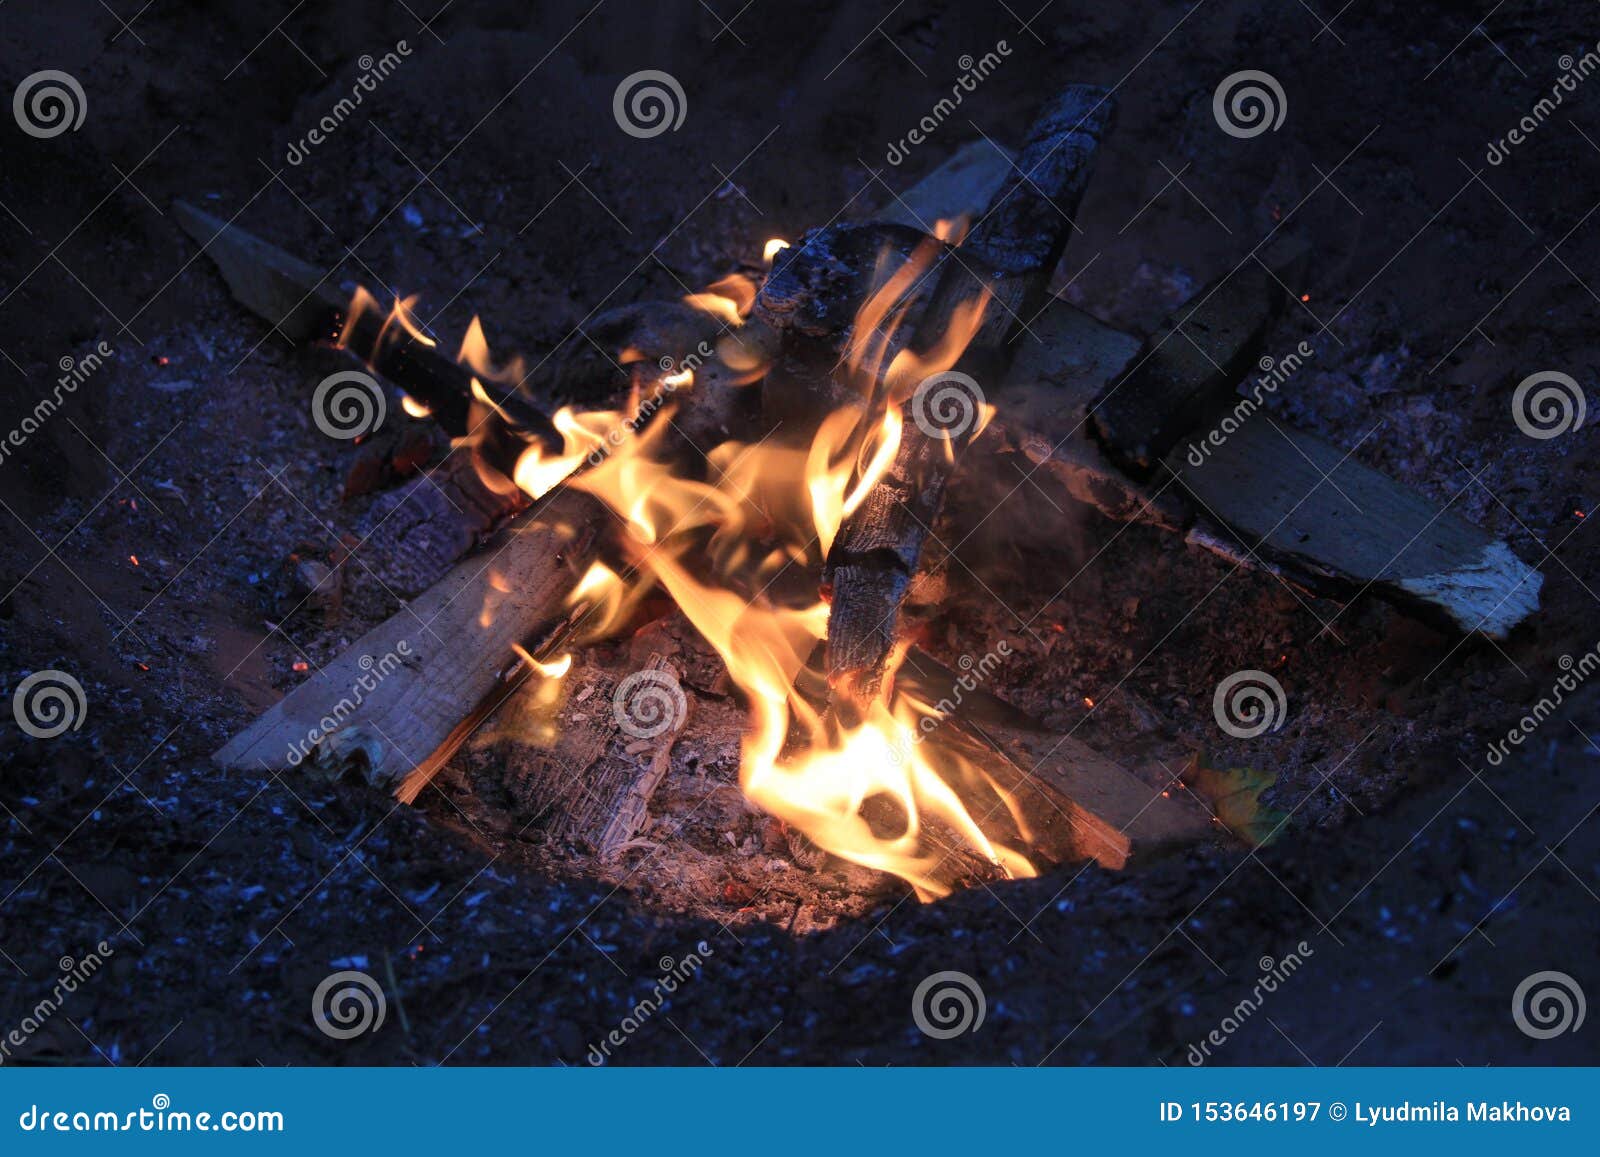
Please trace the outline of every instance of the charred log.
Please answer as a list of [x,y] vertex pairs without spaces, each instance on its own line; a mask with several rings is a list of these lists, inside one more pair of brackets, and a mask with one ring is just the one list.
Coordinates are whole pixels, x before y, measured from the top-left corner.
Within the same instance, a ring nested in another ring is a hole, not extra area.
[[[942,253],[936,265],[936,287],[913,331],[912,347],[925,355],[948,335],[961,312],[983,307],[981,321],[956,366],[961,376],[946,385],[930,378],[912,395],[895,462],[839,531],[824,570],[824,585],[831,593],[828,653],[829,680],[847,702],[873,697],[879,689],[895,635],[898,611],[961,451],[982,426],[983,390],[972,375],[982,375],[997,389],[1013,348],[1009,338],[1036,315],[1069,237],[1101,137],[1109,130],[1113,112],[1109,92],[1090,86],[1072,86],[1050,103],[1035,122],[1018,163],[963,246]],[[928,428],[940,415],[940,392],[954,389],[955,423],[948,428]]]

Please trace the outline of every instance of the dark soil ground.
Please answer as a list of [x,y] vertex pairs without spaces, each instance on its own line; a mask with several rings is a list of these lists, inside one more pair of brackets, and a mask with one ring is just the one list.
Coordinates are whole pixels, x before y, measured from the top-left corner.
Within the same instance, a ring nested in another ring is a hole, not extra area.
[[[1511,997],[1527,975],[1553,969],[1600,993],[1600,692],[1586,687],[1500,767],[1485,752],[1596,641],[1595,423],[1548,441],[1526,437],[1512,420],[1511,391],[1529,373],[1561,369],[1595,392],[1600,94],[1582,83],[1498,165],[1484,158],[1600,37],[1593,5],[1563,2],[1294,4],[1251,1],[1006,4],[473,3],[273,5],[12,0],[0,8],[0,77],[7,93],[42,68],[72,73],[88,96],[82,129],[43,141],[0,126],[0,423],[9,428],[102,340],[115,352],[0,469],[0,692],[40,669],[69,671],[87,692],[83,727],[48,741],[0,726],[0,1032],[22,1023],[56,981],[58,962],[108,942],[111,961],[6,1059],[39,1063],[580,1063],[675,964],[698,952],[701,968],[613,1054],[615,1063],[1181,1063],[1290,951],[1306,962],[1213,1052],[1213,1063],[1594,1063],[1595,1027],[1541,1041],[1518,1031]],[[1274,844],[1254,852],[1222,839],[1129,875],[1075,866],[922,906],[898,887],[840,875],[805,886],[839,901],[813,920],[730,887],[687,906],[648,851],[606,883],[535,856],[493,851],[442,795],[413,811],[357,785],[220,774],[207,754],[396,607],[384,589],[358,581],[338,622],[278,618],[288,555],[334,547],[371,499],[340,502],[355,451],[318,433],[307,401],[331,361],[281,344],[236,305],[167,209],[180,196],[367,284],[423,294],[422,315],[448,336],[482,313],[495,347],[541,357],[601,307],[680,294],[758,256],[761,243],[882,201],[979,133],[1014,144],[1042,96],[1065,79],[1114,85],[1121,112],[1061,275],[1065,294],[1112,323],[1144,331],[1288,216],[1314,246],[1303,297],[1270,346],[1310,339],[1319,352],[1273,407],[1500,535],[1546,578],[1540,613],[1507,642],[1462,641],[1378,603],[1313,601],[1163,536],[1012,496],[954,554],[948,610],[927,622],[927,646],[947,661],[1009,639],[1019,649],[990,690],[1150,775],[1198,751],[1278,775],[1267,801],[1293,817]],[[1250,742],[1223,736],[1210,712],[1217,680],[1243,667],[1273,670],[1290,696],[1284,728]],[[642,68],[670,71],[689,97],[681,130],[644,141],[619,131],[610,107],[619,79]],[[389,994],[384,1028],[346,1042],[312,1024],[312,991],[337,969],[368,971]],[[1271,72],[1288,97],[1281,131],[1242,141],[1219,131],[1210,98],[1239,69]],[[982,1028],[945,1041],[922,1034],[911,1015],[918,983],[947,969],[973,976],[987,997]],[[1006,62],[898,167],[882,159],[962,73],[1004,39]],[[401,39],[403,63],[298,164],[287,152]]]

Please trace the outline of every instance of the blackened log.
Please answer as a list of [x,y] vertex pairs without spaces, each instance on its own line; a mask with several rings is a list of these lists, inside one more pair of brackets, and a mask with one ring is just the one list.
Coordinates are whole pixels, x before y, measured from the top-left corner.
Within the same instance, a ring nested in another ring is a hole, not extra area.
[[979,381],[958,429],[926,431],[931,399],[911,398],[898,452],[889,470],[840,529],[825,564],[823,582],[831,601],[827,665],[836,700],[857,705],[877,695],[894,640],[899,610],[962,447],[978,430],[983,378],[997,389],[1014,347],[1009,339],[1041,311],[1051,276],[1067,244],[1100,140],[1110,127],[1114,111],[1108,91],[1092,86],[1071,86],[1049,103],[1036,121],[1017,164],[961,247],[943,252],[935,266],[936,288],[915,326],[911,346],[925,354],[934,348],[962,310],[985,304],[980,323],[955,368]]
[[1276,269],[1253,258],[1217,280],[1179,308],[1156,330],[1128,372],[1108,385],[1091,410],[1096,435],[1115,462],[1136,476],[1144,479],[1214,403],[1230,396],[1254,365],[1268,333],[1290,293],[1283,286],[1296,280],[1304,248],[1290,241],[1271,260]]

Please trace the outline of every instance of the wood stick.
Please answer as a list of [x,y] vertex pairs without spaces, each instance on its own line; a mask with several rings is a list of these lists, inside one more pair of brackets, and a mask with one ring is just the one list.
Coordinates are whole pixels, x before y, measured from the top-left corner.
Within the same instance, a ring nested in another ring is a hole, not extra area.
[[458,725],[501,683],[501,674],[515,663],[512,644],[522,644],[540,623],[561,619],[563,603],[577,580],[593,533],[611,518],[592,498],[565,490],[513,522],[496,548],[457,564],[446,577],[292,692],[216,753],[213,760],[227,768],[275,771],[307,762],[334,773],[356,763],[373,784],[390,785],[433,756],[451,738]]
[[1230,396],[1253,365],[1290,292],[1282,286],[1296,284],[1307,248],[1298,242],[1285,241],[1268,261],[1250,260],[1208,286],[1171,314],[1151,337],[1126,373],[1107,385],[1091,409],[1095,431],[1114,461],[1138,478],[1149,478],[1160,461],[1218,400]]
[[[1035,122],[1017,164],[966,241],[940,258],[934,292],[916,326],[911,346],[926,353],[945,337],[962,313],[987,302],[979,324],[956,366],[961,374],[980,375],[997,386],[1013,347],[1007,339],[1036,315],[1068,239],[1102,137],[1110,128],[1113,111],[1108,91],[1091,86],[1071,86],[1049,103]],[[945,487],[963,448],[980,426],[981,384],[958,400],[960,426],[949,430],[927,428],[938,401],[931,397],[912,396],[895,461],[837,534],[824,569],[823,585],[831,600],[828,643],[828,677],[840,702],[859,705],[877,696],[894,641],[899,609],[915,573],[925,538],[942,505]]]

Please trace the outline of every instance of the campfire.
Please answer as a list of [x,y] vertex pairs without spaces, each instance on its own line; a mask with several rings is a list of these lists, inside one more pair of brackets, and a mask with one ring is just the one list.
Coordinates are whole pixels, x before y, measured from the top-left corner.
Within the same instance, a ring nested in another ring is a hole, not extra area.
[[[217,753],[230,768],[362,777],[410,804],[438,794],[486,840],[536,842],[546,855],[622,881],[653,856],[723,882],[724,898],[755,899],[765,874],[851,865],[852,879],[895,878],[929,900],[964,885],[1033,875],[1048,864],[1090,859],[1117,869],[1189,841],[1234,838],[1214,802],[1165,769],[1131,768],[1040,726],[984,689],[1023,640],[976,638],[952,662],[938,662],[919,638],[919,618],[949,594],[939,575],[954,492],[1004,478],[1050,489],[1063,506],[1157,526],[1298,590],[1342,599],[1375,595],[1461,631],[1501,636],[1537,607],[1538,579],[1502,543],[1324,443],[1253,412],[1308,353],[1269,357],[1264,343],[1281,311],[1299,299],[1307,255],[1288,237],[1250,253],[1145,339],[1112,330],[1051,291],[1113,109],[1105,90],[1073,85],[1046,102],[1015,157],[981,141],[869,219],[838,222],[767,246],[760,259],[680,301],[635,303],[592,316],[550,358],[497,363],[476,319],[452,355],[418,318],[416,302],[334,290],[311,267],[194,208],[180,210],[243,302],[296,342],[331,344],[363,365],[325,378],[314,401],[319,426],[364,448],[364,488],[416,474],[373,501],[349,553],[305,573],[300,604],[335,605],[341,571],[359,566],[409,603]],[[1317,487],[1319,475],[1370,513],[1359,527]],[[733,759],[741,803],[720,792],[704,768]],[[1261,687],[1244,685],[1242,700],[1217,703],[1249,728]],[[405,418],[381,423],[389,394],[394,389]],[[416,430],[448,434],[447,449]]]

